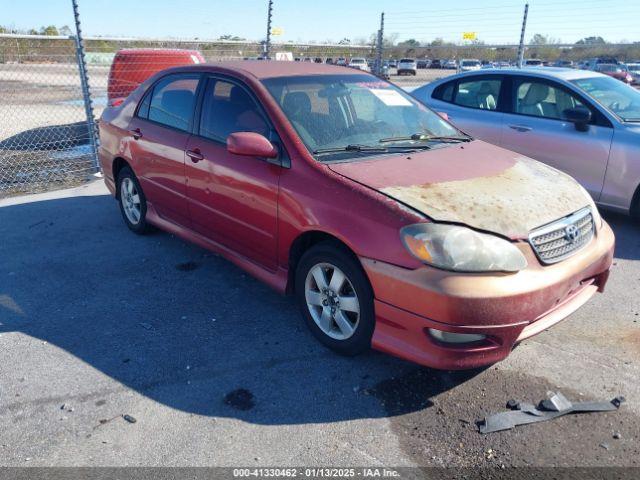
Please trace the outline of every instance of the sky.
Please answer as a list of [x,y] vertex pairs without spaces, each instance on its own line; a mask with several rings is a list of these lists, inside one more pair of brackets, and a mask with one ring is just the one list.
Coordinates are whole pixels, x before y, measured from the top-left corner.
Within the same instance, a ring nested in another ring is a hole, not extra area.
[[[273,26],[282,28],[283,32],[275,41],[315,42],[338,41],[345,37],[354,40],[368,38],[379,28],[380,12],[385,11],[386,23],[385,33],[400,40],[414,38],[420,41],[430,41],[438,37],[461,44],[463,32],[475,32],[478,38],[487,43],[518,43],[525,0],[326,0],[312,1],[274,0]],[[265,39],[267,0],[79,0],[84,35],[91,36],[140,37],[149,38],[214,39],[226,34],[257,40]],[[572,43],[586,36],[599,35],[610,41],[640,41],[640,0],[530,0],[529,17],[526,38],[528,42],[534,33],[544,34],[567,43]],[[0,0],[0,24],[25,29],[47,25],[73,25],[71,0]]]

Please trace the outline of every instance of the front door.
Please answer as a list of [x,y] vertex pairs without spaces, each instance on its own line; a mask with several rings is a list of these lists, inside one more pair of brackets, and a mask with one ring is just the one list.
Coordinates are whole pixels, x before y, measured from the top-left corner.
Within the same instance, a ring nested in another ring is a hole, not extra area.
[[[613,130],[594,108],[578,95],[558,83],[532,77],[516,77],[513,83],[510,113],[505,113],[503,124],[502,146],[550,165],[574,177],[590,194],[595,200],[599,199],[602,190],[613,134]],[[565,110],[578,107],[589,108],[592,113],[592,120],[587,131],[578,131],[574,124],[565,119]]]
[[275,270],[277,263],[277,217],[279,180],[282,168],[264,159],[231,154],[226,149],[226,139],[231,133],[245,131],[255,132],[270,137],[272,129],[265,115],[247,87],[230,80],[211,77],[208,80],[202,96],[200,113],[193,136],[188,140],[186,167],[188,205],[193,228],[199,233],[216,242],[220,243],[270,269]]

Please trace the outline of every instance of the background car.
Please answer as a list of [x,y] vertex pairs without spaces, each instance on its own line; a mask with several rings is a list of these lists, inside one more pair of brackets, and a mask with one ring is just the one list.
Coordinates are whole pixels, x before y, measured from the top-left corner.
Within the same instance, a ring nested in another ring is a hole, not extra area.
[[459,63],[459,71],[463,72],[470,71],[478,70],[482,67],[480,60],[476,59],[461,59]]
[[596,65],[594,70],[604,74],[621,81],[625,83],[630,84],[633,82],[633,78],[624,65],[620,64],[601,64]]
[[544,66],[544,64],[542,60],[538,59],[526,59],[523,64],[524,66],[531,67],[539,67]]
[[369,73],[370,69],[365,58],[361,57],[354,57],[350,59],[348,66],[352,68],[358,69]]
[[503,69],[464,73],[433,82],[412,91],[413,95],[437,111],[446,113],[452,121],[464,131],[479,138],[544,162],[575,177],[600,205],[640,217],[640,91],[612,78],[593,71],[550,68],[541,69]]
[[632,84],[636,85],[640,83],[640,62],[633,62],[631,63],[627,63],[627,68],[632,77],[633,77]]
[[575,63],[573,61],[569,60],[557,60],[553,65],[554,67],[565,68],[573,68],[575,67]]
[[418,69],[425,69],[429,68],[430,61],[427,59],[419,59],[416,61],[416,65]]
[[456,60],[448,60],[443,64],[443,68],[446,69],[453,69],[453,70],[457,69],[458,64],[457,64]]
[[170,49],[153,49],[139,48],[137,49],[123,49],[116,52],[109,72],[107,92],[109,102],[121,101],[147,79],[156,73],[167,68],[183,65],[205,63],[206,61],[201,53],[196,50]]
[[335,63],[338,66],[347,66],[348,64],[347,59],[344,57],[338,57]]
[[443,66],[443,61],[439,59],[433,59],[430,64],[429,67],[429,68],[434,69],[441,69]]
[[397,67],[397,74],[400,75],[413,75],[413,76],[417,75],[417,64],[415,59],[409,58],[403,58],[398,62]]

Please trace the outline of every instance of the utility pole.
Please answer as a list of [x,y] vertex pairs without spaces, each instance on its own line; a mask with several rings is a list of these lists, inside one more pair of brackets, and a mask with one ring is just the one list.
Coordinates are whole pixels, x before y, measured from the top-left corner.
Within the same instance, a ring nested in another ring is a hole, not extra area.
[[377,42],[377,48],[376,57],[375,70],[376,75],[381,75],[383,72],[382,60],[383,52],[384,25],[384,13],[382,11],[380,21],[380,27],[378,31]]
[[525,49],[524,44],[525,32],[528,13],[529,3],[525,4],[524,13],[521,32],[519,47],[518,52],[518,68],[522,68],[524,61],[524,51]]
[[96,172],[100,170],[97,153],[98,145],[98,137],[95,122],[92,101],[90,91],[88,75],[85,55],[84,42],[82,35],[81,25],[77,0],[72,0],[72,4],[76,33],[74,38],[76,50],[76,54],[84,103],[89,139],[92,149],[94,165]]
[[265,44],[264,49],[264,55],[265,59],[269,59],[271,55],[271,26],[272,20],[273,0],[269,0],[268,3],[267,27],[267,31]]

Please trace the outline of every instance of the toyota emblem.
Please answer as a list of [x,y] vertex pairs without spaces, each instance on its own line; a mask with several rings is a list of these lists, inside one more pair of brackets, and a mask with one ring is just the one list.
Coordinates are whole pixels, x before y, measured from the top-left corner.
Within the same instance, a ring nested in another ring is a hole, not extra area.
[[565,228],[565,238],[569,241],[573,243],[579,237],[580,233],[579,229],[574,225],[570,225]]

